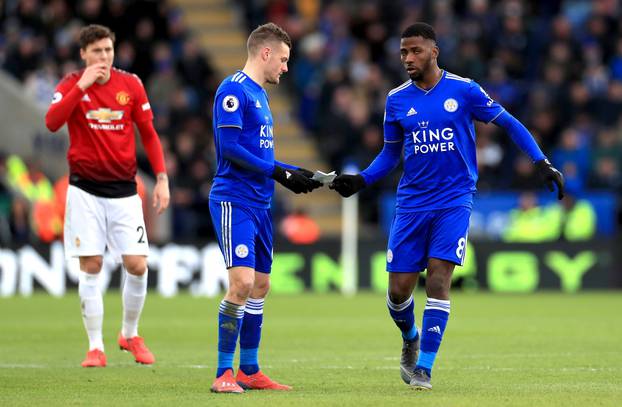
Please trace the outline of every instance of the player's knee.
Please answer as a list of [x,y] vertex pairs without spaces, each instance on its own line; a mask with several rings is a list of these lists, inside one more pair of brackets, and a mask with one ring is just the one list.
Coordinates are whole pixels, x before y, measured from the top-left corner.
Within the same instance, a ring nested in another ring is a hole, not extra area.
[[261,281],[256,280],[252,292],[252,297],[255,298],[265,298],[267,295],[270,289],[270,282],[269,280]]
[[390,300],[395,304],[400,304],[407,300],[411,296],[413,288],[410,284],[406,284],[405,282],[401,281],[390,281],[389,284],[388,295]]
[[128,273],[133,275],[140,276],[144,274],[147,270],[147,260],[145,256],[124,256],[123,260],[124,266]]
[[252,278],[241,278],[231,282],[229,289],[229,293],[233,296],[238,300],[242,302],[246,301],[246,300],[250,295],[254,285],[254,282]]
[[440,299],[448,297],[450,284],[451,284],[451,274],[447,275],[441,273],[437,273],[437,274],[429,277],[426,281],[426,293],[428,297]]
[[103,264],[103,260],[101,256],[90,256],[88,257],[80,257],[80,270],[90,274],[96,274],[100,272]]

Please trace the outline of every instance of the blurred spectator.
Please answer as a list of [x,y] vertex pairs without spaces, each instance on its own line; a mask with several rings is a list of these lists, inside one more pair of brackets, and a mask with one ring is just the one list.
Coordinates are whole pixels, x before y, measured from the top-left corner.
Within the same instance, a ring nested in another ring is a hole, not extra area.
[[53,188],[49,180],[41,171],[36,162],[25,162],[19,157],[15,155],[10,155],[3,164],[3,180],[10,189],[13,196],[9,225],[12,237],[17,242],[24,242],[29,241],[36,236],[40,241],[49,242],[59,237],[62,232],[62,218],[58,216]]
[[334,90],[330,104],[330,108],[320,122],[320,128],[318,134],[318,147],[323,157],[327,159],[331,168],[341,169],[342,165],[342,159],[346,149],[348,136],[351,132],[351,126],[349,120],[349,112],[350,108],[354,102],[354,96],[351,87],[345,85],[341,85]]
[[[360,136],[361,142],[356,144],[353,155],[349,158],[350,163],[355,164],[357,168],[365,168],[376,156],[381,150],[383,146],[383,136],[380,128],[376,125],[370,124],[363,129]],[[379,211],[380,211],[378,198],[386,187],[386,180],[381,181],[368,187],[360,192],[359,206],[361,220],[368,224],[378,224],[380,216]]]
[[480,174],[477,185],[479,190],[491,189],[495,183],[495,179],[500,175],[499,167],[504,156],[503,150],[494,137],[495,131],[495,126],[490,124],[486,125],[479,124],[477,127],[478,136],[476,142],[476,150],[478,170]]
[[133,42],[135,53],[135,60],[132,69],[132,73],[136,74],[139,78],[149,78],[153,70],[152,50],[155,40],[155,30],[153,22],[147,18],[142,18],[135,27],[134,38]]
[[596,229],[596,214],[594,209],[590,202],[583,199],[579,199],[571,192],[568,190],[563,200],[558,204],[560,212],[560,239],[573,242],[576,241],[584,241],[589,240],[594,237]]
[[162,114],[166,114],[168,111],[169,104],[173,97],[175,91],[181,87],[181,82],[178,75],[175,71],[174,62],[170,48],[166,43],[158,43],[154,49],[154,74],[147,80],[146,87],[149,97],[150,103],[155,115]]
[[502,237],[504,241],[511,242],[528,242],[532,243],[550,241],[556,240],[559,236],[560,226],[561,222],[559,210],[555,206],[547,207],[542,207],[538,205],[538,201],[536,195],[532,192],[524,192],[520,195],[518,208],[510,212],[510,218],[509,223]]
[[[181,78],[187,86],[186,90],[191,90],[197,93],[198,101],[198,105],[206,105],[207,101],[211,99],[216,89],[215,73],[208,60],[201,50],[195,38],[191,37],[184,42],[182,54],[177,64],[177,69]],[[195,111],[199,110],[200,106],[196,106]]]
[[30,32],[24,31],[20,36],[18,44],[11,44],[8,48],[8,53],[3,68],[20,80],[24,80],[28,74],[35,71],[39,66],[42,53],[42,47],[40,38],[36,37]]
[[504,107],[510,111],[515,111],[521,100],[521,95],[518,87],[507,75],[504,65],[494,60],[488,67],[489,70],[488,79],[485,83],[485,88],[492,98],[501,103]]
[[316,32],[308,35],[301,40],[300,49],[301,53],[297,58],[292,70],[292,76],[296,87],[300,92],[299,96],[300,100],[299,105],[300,118],[304,127],[311,130],[315,128],[315,119],[317,112],[320,95],[321,77],[324,64],[324,59],[323,51],[326,45],[326,38],[320,33]]
[[572,128],[568,128],[562,134],[559,146],[553,150],[551,157],[552,163],[564,173],[567,190],[581,191],[584,189],[589,172],[590,160],[590,153],[589,148],[585,140],[581,140],[579,132]]
[[10,220],[10,225],[9,225],[12,237],[11,242],[15,244],[22,243],[30,243],[33,239],[33,237],[30,226],[30,219],[28,201],[22,197],[17,196],[12,200]]
[[39,69],[28,74],[25,79],[24,86],[25,93],[35,101],[43,109],[47,109],[54,93],[55,87],[59,80],[56,64],[50,60],[46,60]]
[[616,41],[615,53],[611,59],[610,64],[611,78],[617,80],[622,80],[622,37],[618,37]]
[[616,132],[612,127],[601,131],[598,135],[596,147],[593,149],[591,160],[592,162],[589,183],[592,187],[602,189],[609,189],[621,191],[622,183],[622,175],[621,171],[622,165],[622,145]]
[[523,190],[535,190],[541,187],[542,182],[535,170],[535,168],[528,157],[524,155],[518,156],[514,162],[514,176],[510,186],[512,189]]
[[16,16],[21,27],[31,32],[42,33],[44,26],[42,15],[40,11],[42,4],[37,0],[22,0],[17,3],[17,9]]
[[620,112],[622,112],[622,79],[609,82],[607,92],[594,101],[594,106],[595,116],[602,125],[607,126],[612,126],[616,125],[620,117]]

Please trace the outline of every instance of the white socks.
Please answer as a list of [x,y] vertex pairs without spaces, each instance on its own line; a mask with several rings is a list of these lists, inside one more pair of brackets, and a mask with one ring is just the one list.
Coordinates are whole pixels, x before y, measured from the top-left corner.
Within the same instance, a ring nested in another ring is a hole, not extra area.
[[131,338],[138,335],[137,329],[138,325],[138,321],[144,304],[147,290],[147,280],[148,270],[142,276],[138,276],[130,274],[125,271],[125,283],[123,289],[123,314],[122,335],[126,338]]
[[82,316],[84,324],[89,340],[89,350],[97,349],[104,350],[102,335],[103,312],[104,314],[102,295],[98,285],[99,278],[99,274],[90,274],[80,270],[79,279],[79,294],[81,302]]

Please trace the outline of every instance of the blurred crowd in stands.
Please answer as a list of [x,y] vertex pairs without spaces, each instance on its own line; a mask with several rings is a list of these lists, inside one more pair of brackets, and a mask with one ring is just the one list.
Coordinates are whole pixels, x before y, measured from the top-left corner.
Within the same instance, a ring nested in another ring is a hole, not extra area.
[[[488,93],[527,126],[556,167],[563,171],[570,194],[580,196],[588,190],[603,189],[622,193],[622,10],[618,0],[438,0],[348,1],[294,0],[236,0],[248,30],[269,20],[278,23],[291,34],[294,44],[289,74],[284,77],[297,105],[293,107],[307,132],[316,140],[317,147],[332,169],[340,170],[348,166],[366,167],[383,146],[382,121],[386,92],[407,80],[399,59],[400,34],[405,27],[415,21],[427,21],[435,27],[440,51],[439,65],[449,71],[478,81]],[[24,83],[25,91],[46,109],[56,84],[65,74],[80,67],[76,36],[80,26],[89,23],[107,24],[117,35],[115,65],[143,78],[155,115],[155,123],[165,151],[172,190],[172,237],[178,239],[213,235],[206,206],[214,167],[211,122],[211,99],[221,76],[213,70],[208,57],[185,26],[182,13],[169,1],[81,0],[18,0],[0,3],[0,66]],[[530,162],[495,125],[477,124],[477,146],[480,192],[504,189],[527,191],[543,190]],[[399,176],[397,172],[361,194],[363,220],[373,224],[379,221],[379,196],[395,190]],[[9,194],[0,188],[0,208],[9,220],[16,209],[3,198]],[[141,156],[139,166],[150,174],[147,160]]]

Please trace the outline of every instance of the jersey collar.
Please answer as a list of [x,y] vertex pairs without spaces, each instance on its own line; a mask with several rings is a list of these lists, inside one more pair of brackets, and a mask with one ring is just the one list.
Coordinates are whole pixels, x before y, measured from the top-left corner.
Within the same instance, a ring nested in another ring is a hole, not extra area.
[[442,74],[438,81],[430,89],[426,90],[416,85],[415,81],[413,81],[411,80],[413,87],[414,87],[425,94],[423,95],[426,95],[432,92],[439,84],[444,78],[446,74],[446,70],[442,70]]
[[[254,87],[258,89],[264,90],[263,87],[256,82],[248,75],[241,70],[237,70],[235,75],[238,75],[238,79],[244,77],[244,81],[248,82],[249,83]],[[240,82],[243,80],[237,80]]]

